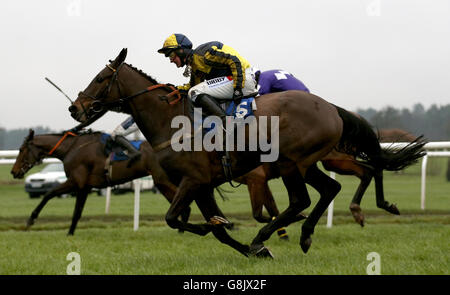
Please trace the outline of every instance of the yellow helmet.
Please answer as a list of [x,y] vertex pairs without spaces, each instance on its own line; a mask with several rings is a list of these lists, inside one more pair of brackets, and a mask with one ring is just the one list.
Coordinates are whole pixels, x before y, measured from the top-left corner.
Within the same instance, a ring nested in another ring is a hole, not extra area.
[[166,57],[174,50],[181,48],[186,49],[192,49],[192,43],[185,35],[181,34],[171,34],[165,41],[162,48],[158,50],[158,54],[159,53],[165,54]]

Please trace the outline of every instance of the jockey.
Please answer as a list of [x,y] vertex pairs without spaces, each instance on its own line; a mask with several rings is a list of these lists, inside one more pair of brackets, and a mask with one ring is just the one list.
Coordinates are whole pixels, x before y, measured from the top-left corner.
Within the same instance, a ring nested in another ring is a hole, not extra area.
[[170,58],[170,62],[175,64],[178,68],[186,66],[184,76],[190,76],[190,82],[177,88],[182,92],[187,92],[188,97],[197,106],[199,106],[209,114],[218,116],[224,121],[226,115],[224,110],[216,103],[215,99],[228,100],[240,98],[257,92],[254,73],[248,61],[238,54],[236,50],[218,41],[214,41],[203,44],[194,49],[190,40],[184,34],[172,34],[165,41],[162,48],[157,51]]
[[255,73],[256,78],[258,83],[257,87],[259,95],[263,95],[268,93],[279,92],[290,90],[299,90],[307,92],[310,92],[308,88],[299,80],[290,73],[283,70],[270,70],[262,72],[258,70]]
[[127,167],[130,167],[132,163],[140,158],[141,152],[134,147],[128,140],[125,136],[139,130],[139,129],[131,115],[128,118],[115,128],[113,132],[111,133],[111,137],[115,142],[128,151],[129,161]]

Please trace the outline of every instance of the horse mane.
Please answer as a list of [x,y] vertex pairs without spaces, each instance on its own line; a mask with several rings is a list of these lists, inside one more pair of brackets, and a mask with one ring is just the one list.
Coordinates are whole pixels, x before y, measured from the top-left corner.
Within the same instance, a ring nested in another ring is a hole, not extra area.
[[[86,135],[90,135],[101,134],[105,132],[98,131],[94,131],[91,129],[86,129],[88,130],[83,130],[76,133],[79,136]],[[69,131],[65,130],[58,133],[51,133],[35,134],[35,136],[64,136],[65,133]]]
[[152,77],[136,67],[135,67],[130,64],[126,64],[128,63],[122,62],[133,70],[135,71],[148,80],[153,84],[160,84],[157,80]]

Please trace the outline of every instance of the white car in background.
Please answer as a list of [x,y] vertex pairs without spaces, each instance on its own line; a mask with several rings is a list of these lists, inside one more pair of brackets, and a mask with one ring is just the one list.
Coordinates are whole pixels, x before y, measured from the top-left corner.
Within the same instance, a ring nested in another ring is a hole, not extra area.
[[53,188],[59,185],[67,180],[63,165],[62,163],[52,163],[44,167],[40,172],[29,175],[25,180],[25,191],[29,194],[30,198],[37,198],[49,191]]

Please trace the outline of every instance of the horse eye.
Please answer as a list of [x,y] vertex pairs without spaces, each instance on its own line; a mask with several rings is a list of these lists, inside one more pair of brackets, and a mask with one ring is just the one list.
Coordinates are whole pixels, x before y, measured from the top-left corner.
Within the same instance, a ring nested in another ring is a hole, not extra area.
[[102,83],[104,80],[104,78],[100,76],[101,77],[97,77],[96,81],[99,83]]

